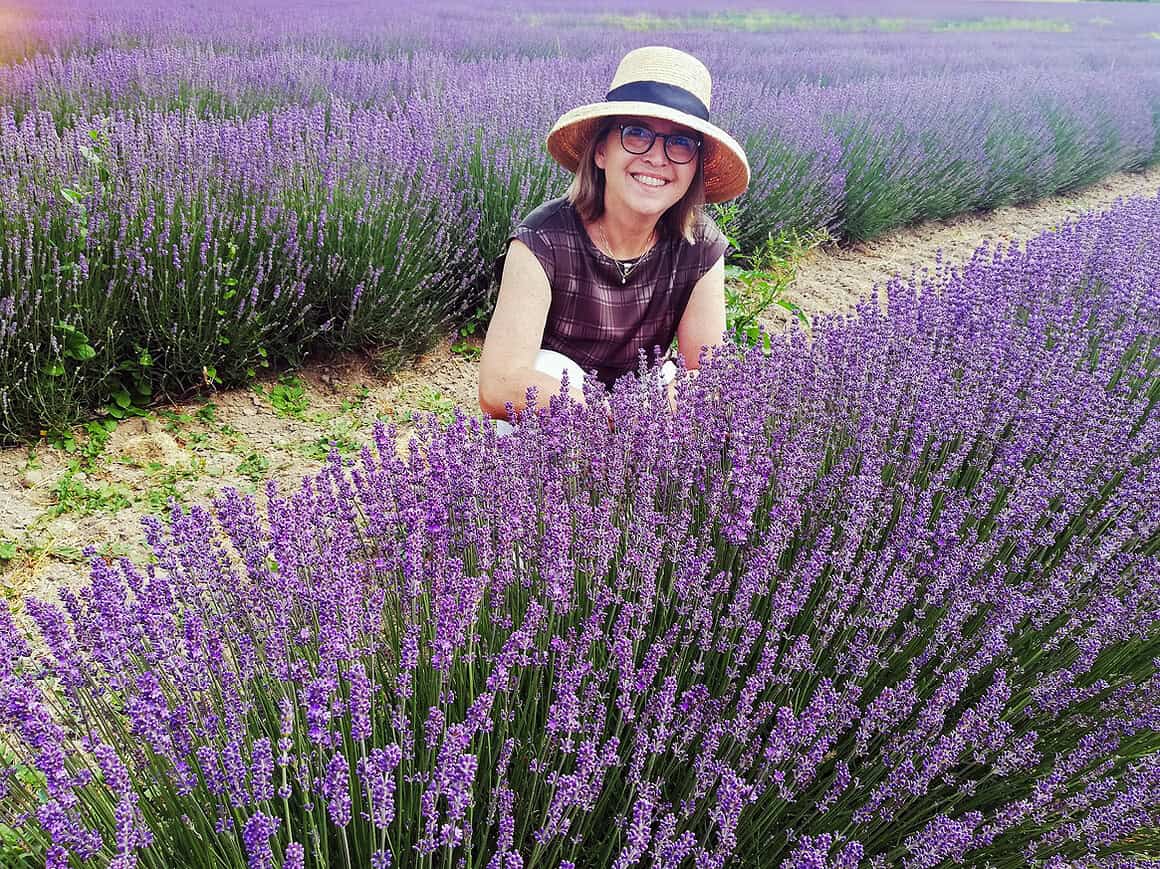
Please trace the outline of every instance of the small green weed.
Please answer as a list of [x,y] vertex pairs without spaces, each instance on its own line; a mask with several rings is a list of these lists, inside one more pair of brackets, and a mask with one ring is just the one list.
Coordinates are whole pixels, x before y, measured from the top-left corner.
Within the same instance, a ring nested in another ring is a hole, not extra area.
[[171,434],[175,434],[182,431],[183,427],[192,422],[193,418],[192,414],[165,409],[160,411],[159,415],[163,422],[164,429]]
[[301,417],[309,407],[309,400],[302,382],[295,376],[285,376],[265,394],[274,408],[280,415],[294,417]]
[[59,432],[49,435],[47,439],[50,445],[65,452],[76,456],[76,462],[83,470],[90,470],[95,464],[97,459],[102,455],[110,437],[118,424],[115,420],[106,419],[89,422],[81,428],[73,431]]
[[364,406],[370,395],[370,389],[361,383],[357,388],[353,397],[347,397],[342,399],[340,406],[339,413],[348,413],[352,411],[360,409]]
[[147,349],[135,344],[133,358],[118,363],[116,385],[109,395],[110,400],[103,410],[105,414],[115,419],[123,419],[130,416],[142,416],[148,414],[146,408],[152,397],[151,370],[154,364],[152,356]]
[[76,513],[84,515],[101,512],[115,512],[130,506],[132,502],[131,493],[123,485],[99,483],[95,485],[89,485],[87,475],[74,461],[53,489],[53,504],[46,512],[47,516],[54,517],[69,513]]
[[238,464],[236,471],[243,476],[255,483],[264,482],[268,475],[269,463],[267,458],[258,453],[251,453]]
[[[72,563],[82,563],[86,560],[81,547],[66,545],[57,545],[54,541],[47,544],[33,543],[27,540],[17,542],[7,538],[0,546],[0,567],[18,569],[19,565],[37,561],[46,557],[51,557],[57,560]],[[97,548],[99,552],[113,548],[114,544],[106,543]]]
[[179,443],[183,442],[191,446],[199,446],[207,444],[210,439],[210,435],[204,431],[191,430],[190,427],[194,422],[211,425],[216,421],[216,405],[211,402],[207,402],[192,412],[179,412],[171,410],[162,410],[159,415],[164,421],[164,428],[166,432],[178,437]]
[[411,423],[413,414],[417,411],[433,412],[442,424],[446,425],[454,422],[454,410],[456,403],[452,398],[443,395],[441,391],[428,385],[415,401],[414,406],[401,406],[394,409],[392,414],[382,417],[384,421],[399,425]]
[[205,469],[205,460],[196,457],[187,465],[173,466],[151,461],[146,467],[150,478],[146,493],[138,499],[138,503],[144,503],[154,514],[166,511],[171,499],[181,503],[184,496],[178,486],[179,482],[197,478]]
[[337,450],[341,456],[346,457],[354,455],[361,449],[362,444],[347,437],[337,438],[326,436],[321,436],[300,446],[299,451],[303,456],[319,461],[326,461],[332,449]]
[[[464,339],[474,336],[477,332],[482,335],[490,316],[490,311],[483,305],[477,307],[475,311],[467,321],[459,330],[460,339]],[[460,340],[451,346],[451,351],[473,361],[478,360],[482,352],[482,348],[476,344],[464,340]]]
[[110,437],[117,425],[116,420],[106,419],[90,422],[78,430],[58,433],[48,438],[51,445],[73,456],[66,471],[57,482],[52,492],[54,501],[46,515],[51,517],[74,512],[84,514],[99,512],[114,512],[130,504],[129,492],[122,486],[105,484],[89,485],[89,474],[96,469]]
[[451,347],[451,351],[471,361],[477,361],[481,356],[483,350],[481,346],[464,341],[455,342]]
[[[783,297],[796,275],[799,262],[807,252],[828,240],[829,235],[820,229],[804,233],[792,230],[769,237],[755,254],[737,258],[741,264],[726,264],[725,285],[727,329],[737,343],[746,346],[756,345],[760,339],[759,317],[774,304],[793,314],[806,329],[810,329],[810,320],[800,306]],[[716,220],[735,251],[737,247],[732,234],[737,209],[731,205],[717,211]],[[770,336],[766,335],[764,349],[769,350]]]
[[336,449],[343,457],[355,454],[362,448],[362,444],[355,436],[359,426],[345,417],[335,417],[330,422],[328,433],[300,445],[299,450],[302,455],[320,461],[325,461],[332,449]]

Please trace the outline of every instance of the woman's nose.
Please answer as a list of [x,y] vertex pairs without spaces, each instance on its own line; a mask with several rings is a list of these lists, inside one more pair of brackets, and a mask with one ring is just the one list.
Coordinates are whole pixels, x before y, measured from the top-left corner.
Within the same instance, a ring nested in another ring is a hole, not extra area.
[[654,140],[650,148],[643,156],[647,158],[655,158],[659,162],[666,162],[668,158],[665,149],[665,143],[666,139],[658,135]]

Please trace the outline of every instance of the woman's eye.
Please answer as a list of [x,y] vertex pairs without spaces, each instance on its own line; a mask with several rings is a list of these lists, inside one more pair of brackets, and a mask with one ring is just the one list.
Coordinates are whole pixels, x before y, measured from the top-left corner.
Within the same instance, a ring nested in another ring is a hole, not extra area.
[[696,149],[696,140],[687,136],[677,136],[675,137],[671,137],[669,141],[675,147],[690,149]]
[[652,134],[650,129],[640,126],[626,126],[625,131],[626,135],[643,138],[650,138]]

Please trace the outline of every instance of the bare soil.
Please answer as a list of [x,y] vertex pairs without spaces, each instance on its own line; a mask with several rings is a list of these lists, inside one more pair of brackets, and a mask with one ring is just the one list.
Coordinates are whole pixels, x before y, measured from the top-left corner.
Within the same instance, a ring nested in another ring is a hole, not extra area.
[[[931,268],[940,249],[945,263],[965,262],[986,238],[994,245],[1025,240],[1087,212],[1106,210],[1119,198],[1154,197],[1160,192],[1160,165],[1140,172],[1120,173],[1071,193],[1039,200],[1032,203],[958,215],[947,219],[926,221],[895,231],[887,236],[862,243],[819,248],[800,268],[789,297],[811,315],[851,309],[859,298],[868,294],[875,285],[882,287],[895,273],[907,278],[913,269]],[[773,318],[778,323],[789,322],[787,315]]]
[[[193,402],[155,408],[149,415],[120,423],[94,458],[82,460],[83,435],[72,450],[45,442],[0,449],[0,591],[14,603],[26,594],[53,597],[59,585],[80,586],[89,572],[82,550],[91,543],[105,558],[123,555],[144,562],[149,556],[140,526],[140,515],[163,512],[171,496],[183,504],[206,503],[226,485],[255,494],[261,504],[265,478],[272,477],[284,491],[319,468],[332,442],[348,456],[369,440],[376,419],[398,424],[400,456],[414,431],[410,414],[432,412],[449,422],[457,405],[469,416],[480,415],[477,401],[479,340],[448,335],[431,351],[390,374],[381,374],[369,358],[354,356],[309,365],[280,391],[278,378],[268,378],[251,388],[217,391]],[[1144,172],[1118,174],[1077,192],[1028,204],[919,224],[867,243],[820,248],[807,255],[787,296],[811,316],[848,309],[874,286],[932,263],[940,249],[945,262],[964,261],[986,238],[994,243],[1024,240],[1087,211],[1106,209],[1119,197],[1155,196],[1160,190],[1160,166]],[[774,307],[763,325],[774,333],[788,329],[789,315]]]

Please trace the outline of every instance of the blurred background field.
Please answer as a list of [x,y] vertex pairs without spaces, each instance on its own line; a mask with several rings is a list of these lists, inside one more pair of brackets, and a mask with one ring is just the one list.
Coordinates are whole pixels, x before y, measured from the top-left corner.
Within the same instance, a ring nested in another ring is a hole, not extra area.
[[338,350],[370,349],[388,369],[429,349],[450,329],[486,322],[495,297],[491,267],[511,223],[568,182],[543,149],[545,132],[565,108],[602,97],[620,55],[640,44],[664,43],[694,52],[715,74],[713,117],[744,143],[755,174],[748,193],[715,215],[736,242],[735,263],[794,237],[861,241],[909,223],[1071,191],[1114,172],[1145,167],[1160,155],[1160,8],[1134,3],[884,3],[867,16],[863,4],[642,4],[427,4],[248,2],[203,5],[55,1],[6,7],[0,99],[0,275],[0,437],[10,441],[65,428],[93,415],[117,418],[156,401],[252,380],[254,375]]

